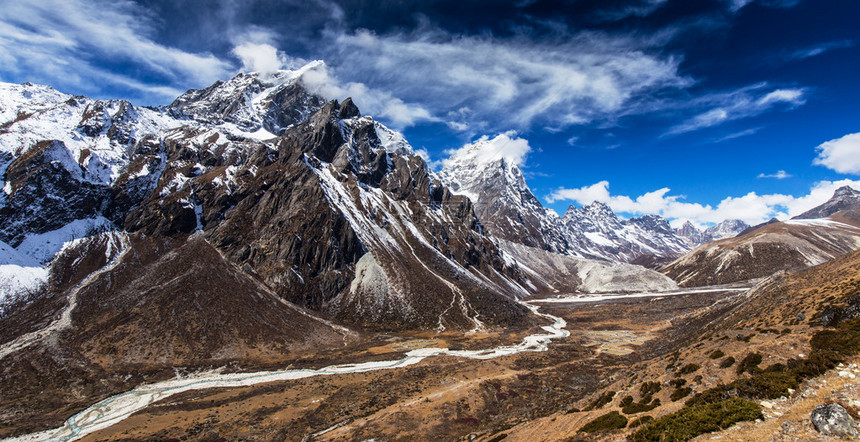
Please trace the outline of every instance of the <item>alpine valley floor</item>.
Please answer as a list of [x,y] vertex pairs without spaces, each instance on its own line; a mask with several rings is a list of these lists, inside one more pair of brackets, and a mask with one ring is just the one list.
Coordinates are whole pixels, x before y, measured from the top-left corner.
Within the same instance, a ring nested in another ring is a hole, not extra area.
[[[604,295],[565,303],[563,298],[533,300],[535,306],[556,324],[547,330],[463,335],[422,333],[396,334],[388,333],[371,336],[361,345],[327,356],[292,362],[293,373],[324,366],[328,361],[357,362],[365,365],[330,370],[323,375],[270,377],[275,381],[248,385],[228,379],[245,378],[245,367],[232,367],[223,374],[184,374],[185,382],[196,377],[226,387],[198,389],[175,393],[97,431],[74,432],[34,434],[21,440],[36,440],[59,436],[89,440],[358,440],[372,438],[379,440],[448,440],[473,435],[490,440],[505,434],[530,438],[518,428],[547,420],[584,423],[601,411],[569,413],[577,407],[585,408],[592,396],[614,384],[630,379],[643,367],[684,347],[709,324],[729,310],[746,290],[736,287],[720,287],[661,294]],[[490,354],[479,349],[514,344],[528,334],[552,337],[548,348],[532,345]],[[564,439],[577,433],[566,424],[540,438]],[[432,349],[443,347],[451,348],[450,355]],[[429,355],[405,363],[410,355]],[[183,384],[182,376],[166,383]],[[97,410],[95,420],[106,410]],[[564,334],[558,325],[567,326]]]

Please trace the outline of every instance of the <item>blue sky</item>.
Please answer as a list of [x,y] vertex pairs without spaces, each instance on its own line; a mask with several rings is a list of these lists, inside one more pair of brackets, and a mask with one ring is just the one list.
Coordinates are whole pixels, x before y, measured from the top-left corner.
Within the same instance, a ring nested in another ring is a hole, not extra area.
[[62,91],[100,98],[127,98],[138,104],[166,104],[186,89],[203,87],[241,71],[293,68],[313,59],[325,60],[327,92],[352,95],[362,111],[399,130],[437,166],[450,152],[483,136],[527,139],[529,150],[518,149],[511,159],[520,163],[535,194],[557,212],[598,199],[629,216],[656,212],[679,223],[688,218],[701,226],[736,216],[750,223],[793,215],[823,201],[841,184],[860,185],[860,141],[860,88],[856,79],[860,66],[860,5],[857,1],[767,0],[600,0],[480,2],[467,0],[425,1],[168,1],[0,0],[0,81],[51,84]]

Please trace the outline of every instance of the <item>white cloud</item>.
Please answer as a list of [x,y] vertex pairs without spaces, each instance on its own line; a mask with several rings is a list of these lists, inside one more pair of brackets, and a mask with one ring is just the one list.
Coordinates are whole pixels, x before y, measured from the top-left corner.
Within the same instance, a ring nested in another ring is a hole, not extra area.
[[812,163],[823,166],[843,174],[860,174],[860,133],[852,133],[839,138],[828,141],[816,147],[818,154],[817,158]]
[[409,34],[378,35],[368,31],[349,33],[330,32],[332,54],[326,58],[338,61],[333,68],[341,77],[362,79],[372,87],[388,91],[406,101],[421,102],[431,115],[443,117],[468,105],[471,111],[452,120],[455,128],[462,124],[487,130],[523,129],[538,125],[561,128],[623,113],[635,113],[653,91],[685,87],[692,82],[678,73],[679,59],[649,51],[649,39],[588,32],[560,35],[537,42],[527,36],[500,38],[455,35],[425,26]]
[[469,143],[458,149],[449,151],[450,157],[443,161],[443,167],[458,161],[467,161],[472,164],[488,164],[503,159],[507,162],[516,165],[523,165],[528,154],[532,150],[527,140],[517,137],[516,131],[508,131],[491,139],[486,134],[472,143]]
[[771,174],[760,173],[757,177],[758,178],[767,178],[784,179],[792,177],[792,175],[787,173],[785,170],[779,170],[775,173]]
[[325,64],[305,73],[302,77],[303,84],[312,92],[330,99],[343,99],[351,97],[362,112],[384,119],[395,129],[401,129],[415,124],[420,121],[437,121],[425,108],[417,104],[407,103],[388,92],[371,88],[362,83],[354,82],[343,83],[336,77],[330,74],[328,68]]
[[787,58],[796,60],[809,58],[817,56],[829,51],[839,49],[854,47],[854,41],[850,40],[844,40],[842,41],[834,41],[800,49],[790,54]]
[[713,140],[714,143],[719,143],[755,134],[762,128],[760,126],[756,128],[752,128],[737,132],[732,133]]
[[[0,55],[6,71],[61,87],[68,86],[98,91],[97,83],[104,82],[137,90],[145,94],[173,98],[177,91],[186,89],[190,85],[206,85],[228,74],[233,69],[230,64],[210,54],[195,54],[157,43],[148,36],[155,33],[155,26],[147,11],[131,1],[44,0],[36,2],[3,1],[0,18]],[[102,67],[102,63],[117,63],[145,72],[158,80],[150,84]]]
[[689,105],[693,107],[711,108],[669,129],[665,135],[674,135],[698,130],[719,125],[726,122],[756,116],[771,110],[780,105],[792,108],[805,103],[805,90],[800,88],[776,89],[765,92],[768,87],[767,83],[760,83],[729,92],[711,94],[692,101]]
[[264,75],[273,73],[279,70],[284,66],[285,61],[281,55],[280,57],[278,51],[274,46],[267,44],[244,43],[234,47],[233,52],[243,62],[243,71],[248,72],[258,72]]
[[595,201],[606,203],[616,212],[634,215],[656,214],[667,218],[676,226],[688,220],[699,226],[717,223],[727,219],[740,219],[753,226],[775,217],[783,220],[800,214],[827,201],[836,189],[847,185],[860,190],[860,180],[841,180],[839,181],[822,181],[814,184],[809,193],[798,197],[784,194],[772,194],[760,195],[754,192],[737,197],[727,196],[715,206],[684,201],[684,195],[670,195],[670,188],[663,188],[634,197],[610,194],[608,181],[601,181],[592,185],[571,189],[559,188],[546,197],[547,202],[570,201],[580,205],[590,204]]

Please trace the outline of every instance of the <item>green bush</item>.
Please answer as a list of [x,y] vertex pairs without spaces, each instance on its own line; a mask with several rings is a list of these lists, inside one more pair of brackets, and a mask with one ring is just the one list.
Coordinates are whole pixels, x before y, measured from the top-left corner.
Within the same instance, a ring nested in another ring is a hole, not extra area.
[[746,356],[743,359],[740,363],[737,368],[737,374],[740,375],[748,371],[751,375],[761,371],[758,367],[762,360],[762,356],[757,353],[751,353]]
[[663,388],[659,382],[646,382],[641,385],[640,390],[640,398],[644,398],[649,397],[658,392]]
[[655,419],[651,416],[646,415],[636,419],[631,422],[628,427],[631,428],[639,427],[639,426],[650,423],[651,422]]
[[609,391],[602,394],[584,410],[589,411],[601,408],[610,402],[615,396],[616,392],[612,391]]
[[691,363],[686,365],[682,368],[676,373],[676,376],[679,376],[692,373],[700,369],[700,366],[694,363]]
[[834,352],[817,350],[813,350],[809,357],[801,359],[789,359],[786,364],[788,369],[800,380],[818,376],[823,374],[828,370],[834,368],[836,364],[842,361],[842,357]]
[[592,433],[625,428],[628,422],[627,418],[616,411],[612,411],[593,420],[588,423],[579,430],[581,432]]
[[619,404],[622,407],[629,405],[634,402],[634,398],[632,396],[628,395],[621,400]]
[[719,359],[725,356],[725,353],[719,349],[714,351],[708,356],[712,359]]
[[670,385],[676,388],[680,388],[686,384],[686,380],[682,378],[677,378],[669,381]]
[[673,401],[677,401],[683,398],[688,396],[692,391],[692,388],[688,387],[680,387],[682,388],[678,388],[670,395],[670,399]]
[[750,378],[739,379],[725,385],[720,385],[697,394],[686,402],[687,407],[721,402],[733,398],[739,398],[754,399],[759,398],[774,399],[786,394],[789,388],[797,388],[799,383],[793,372],[762,372]]
[[683,408],[677,412],[657,419],[647,424],[627,439],[632,442],[665,442],[686,441],[699,435],[725,429],[738,422],[747,421],[763,418],[760,408],[756,403],[745,399],[734,398],[716,403]]
[[661,405],[660,399],[651,400],[651,396],[647,396],[647,401],[643,399],[642,401],[638,402],[634,402],[627,405],[622,408],[622,412],[626,414],[633,414],[650,411],[657,407]]
[[720,363],[720,368],[724,369],[730,367],[735,364],[736,361],[734,357],[730,356],[726,358]]
[[811,339],[810,343],[814,351],[824,351],[833,352],[842,356],[851,356],[860,353],[860,319],[853,319],[855,320],[846,321],[838,325],[836,330],[825,330],[815,333]]

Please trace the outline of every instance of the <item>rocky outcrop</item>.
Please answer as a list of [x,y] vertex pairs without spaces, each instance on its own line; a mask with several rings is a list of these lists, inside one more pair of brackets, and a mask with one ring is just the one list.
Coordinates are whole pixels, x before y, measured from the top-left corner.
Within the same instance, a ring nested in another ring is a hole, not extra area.
[[819,433],[825,436],[830,436],[849,439],[855,439],[860,438],[860,428],[845,408],[838,404],[834,403],[817,405],[812,412],[810,418],[813,425]]

